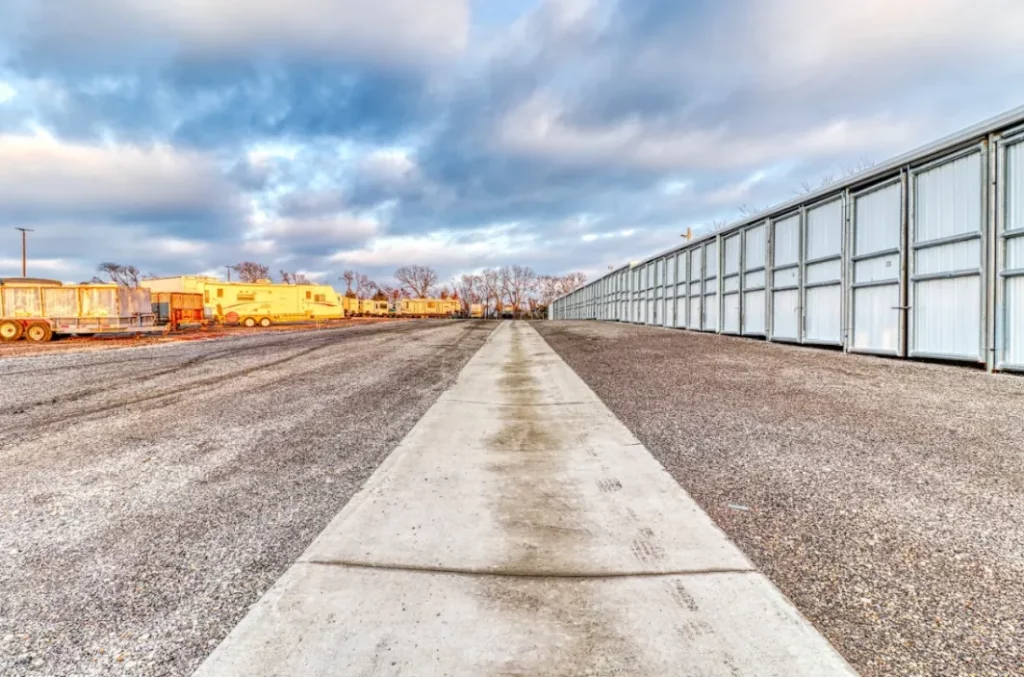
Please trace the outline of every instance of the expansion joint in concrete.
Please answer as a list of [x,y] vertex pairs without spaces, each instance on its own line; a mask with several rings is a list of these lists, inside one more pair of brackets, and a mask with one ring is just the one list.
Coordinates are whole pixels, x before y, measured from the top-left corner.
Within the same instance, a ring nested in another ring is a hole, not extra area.
[[572,579],[586,580],[659,578],[732,574],[755,574],[758,570],[750,568],[716,568],[688,569],[665,571],[657,570],[618,572],[529,571],[505,569],[483,569],[454,567],[389,564],[339,560],[318,560],[299,560],[300,564],[323,566],[439,575],[531,579],[551,579],[555,580]]

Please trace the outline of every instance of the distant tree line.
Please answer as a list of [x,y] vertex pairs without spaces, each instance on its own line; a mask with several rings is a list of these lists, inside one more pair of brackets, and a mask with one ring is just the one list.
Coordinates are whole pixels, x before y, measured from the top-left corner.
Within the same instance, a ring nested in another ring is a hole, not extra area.
[[[484,314],[491,317],[509,315],[518,317],[541,314],[554,299],[583,287],[588,277],[580,271],[562,275],[538,275],[530,266],[512,265],[486,269],[477,274],[464,274],[446,284],[440,284],[440,277],[435,269],[424,265],[405,265],[394,272],[394,282],[378,283],[365,273],[346,269],[338,279],[346,284],[344,294],[347,298],[371,299],[396,303],[405,298],[437,298],[460,300],[464,314],[469,314],[473,305],[483,306]],[[93,277],[93,282],[108,282],[129,287],[139,287],[140,281],[154,276],[141,274],[135,266],[104,262],[96,270],[108,278]],[[254,261],[244,261],[228,267],[238,281],[251,283],[272,279],[269,266]],[[279,270],[280,281],[286,284],[303,285],[318,284],[302,273]]]

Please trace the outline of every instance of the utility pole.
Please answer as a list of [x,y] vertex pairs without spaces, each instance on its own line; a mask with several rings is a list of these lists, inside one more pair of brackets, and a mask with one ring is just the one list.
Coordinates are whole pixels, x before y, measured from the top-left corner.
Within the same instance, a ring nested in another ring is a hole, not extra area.
[[227,282],[231,282],[231,266],[225,266],[227,271]]
[[31,229],[19,227],[15,227],[16,230],[21,231],[22,243],[22,276],[23,278],[27,277],[27,232],[35,232]]

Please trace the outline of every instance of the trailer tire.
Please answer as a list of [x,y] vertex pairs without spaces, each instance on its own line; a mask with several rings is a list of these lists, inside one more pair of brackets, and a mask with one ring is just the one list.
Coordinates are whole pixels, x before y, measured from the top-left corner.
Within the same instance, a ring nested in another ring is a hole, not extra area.
[[21,322],[13,320],[5,320],[0,323],[0,340],[7,342],[11,342],[19,340],[22,336],[24,332],[24,327]]
[[258,323],[261,327],[265,328],[269,327],[273,324],[270,318],[264,317],[259,319]]
[[257,322],[255,318],[247,317],[242,320],[242,325],[247,328],[253,328],[257,326]]
[[53,336],[53,332],[51,327],[48,323],[42,322],[34,322],[29,324],[25,330],[25,339],[31,342],[40,343],[49,342]]

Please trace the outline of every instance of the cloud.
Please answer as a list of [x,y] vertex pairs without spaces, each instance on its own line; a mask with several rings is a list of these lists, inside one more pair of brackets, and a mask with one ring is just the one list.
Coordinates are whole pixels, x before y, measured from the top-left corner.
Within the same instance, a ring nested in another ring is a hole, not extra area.
[[62,142],[42,134],[32,136],[0,135],[0,209],[8,219],[28,219],[70,216],[86,219],[99,217],[133,219],[185,218],[225,212],[231,207],[231,192],[212,159],[205,155],[161,145],[145,148],[127,145],[103,146]]
[[361,245],[381,234],[382,224],[373,217],[345,213],[341,214],[306,217],[274,217],[256,224],[251,231],[256,242],[273,241],[275,254],[296,253],[308,256],[325,257],[342,248]]
[[357,0],[182,0],[164,3],[147,0],[53,0],[43,3],[13,3],[7,10],[7,22],[20,28],[23,49],[33,60],[65,63],[73,59],[109,66],[115,59],[174,53],[185,58],[210,60],[280,54],[311,60],[330,60],[360,58],[408,66],[456,56],[465,48],[469,26],[469,12],[466,0],[435,0],[425,3],[402,0],[378,0],[368,3]]

